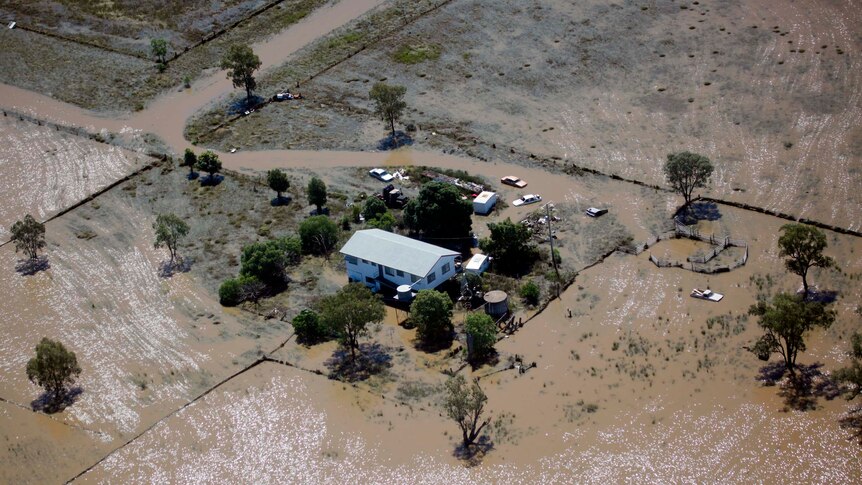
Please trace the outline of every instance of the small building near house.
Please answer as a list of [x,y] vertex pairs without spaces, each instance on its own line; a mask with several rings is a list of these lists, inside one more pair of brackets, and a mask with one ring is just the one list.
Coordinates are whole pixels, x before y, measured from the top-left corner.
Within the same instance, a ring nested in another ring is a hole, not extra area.
[[483,272],[487,270],[490,263],[490,258],[483,254],[474,254],[464,267],[464,270],[469,273],[472,273],[478,275],[482,274]]
[[497,201],[497,195],[495,192],[483,191],[473,200],[473,207],[474,213],[481,215],[486,215],[492,211]]
[[456,273],[456,260],[460,258],[460,253],[378,229],[358,230],[339,251],[345,256],[348,279],[353,282],[361,282],[373,290],[378,292],[383,286],[394,290],[406,285],[414,292],[425,289],[434,289]]

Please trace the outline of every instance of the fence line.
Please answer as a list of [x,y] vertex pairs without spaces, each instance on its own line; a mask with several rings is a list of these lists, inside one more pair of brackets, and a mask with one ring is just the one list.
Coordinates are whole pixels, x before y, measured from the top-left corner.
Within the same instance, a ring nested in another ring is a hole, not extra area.
[[[701,234],[696,227],[686,225],[676,216],[674,222],[675,227],[674,231],[664,233],[649,239],[644,243],[633,247],[631,252],[639,254],[659,241],[664,239],[684,237],[697,240],[711,244],[713,248],[706,255],[693,255],[687,257],[687,265],[681,262],[661,259],[650,253],[649,260],[658,267],[674,267],[688,269],[694,272],[710,274],[730,271],[746,264],[749,256],[748,244],[745,240],[733,239],[729,236],[718,238],[713,234],[705,235]],[[715,267],[707,267],[706,264],[727,249],[729,247],[740,247],[745,249],[743,255],[729,264]]]

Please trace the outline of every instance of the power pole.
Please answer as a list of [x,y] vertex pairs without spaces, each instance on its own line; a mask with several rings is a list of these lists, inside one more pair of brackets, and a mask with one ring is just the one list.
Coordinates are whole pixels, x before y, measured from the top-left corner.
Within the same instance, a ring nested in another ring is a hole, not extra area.
[[552,219],[551,221],[550,208],[551,204],[550,202],[545,205],[546,213],[546,220],[548,228],[549,236],[550,250],[550,254],[555,271],[556,277],[556,282],[555,286],[556,290],[556,296],[559,300],[560,296],[560,276],[554,251],[553,238],[553,234],[551,225]]

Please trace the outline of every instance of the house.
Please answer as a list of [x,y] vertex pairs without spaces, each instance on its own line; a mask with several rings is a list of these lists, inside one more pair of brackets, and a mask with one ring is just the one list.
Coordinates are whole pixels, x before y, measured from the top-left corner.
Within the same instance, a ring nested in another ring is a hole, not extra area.
[[492,211],[497,200],[497,194],[489,191],[482,191],[473,201],[473,209],[476,214],[482,215],[486,215]]
[[408,285],[413,292],[425,289],[434,289],[456,273],[456,259],[460,259],[460,253],[378,229],[358,230],[339,251],[345,256],[347,274],[350,281],[362,282],[374,291],[379,291],[383,285],[394,289],[402,285]]

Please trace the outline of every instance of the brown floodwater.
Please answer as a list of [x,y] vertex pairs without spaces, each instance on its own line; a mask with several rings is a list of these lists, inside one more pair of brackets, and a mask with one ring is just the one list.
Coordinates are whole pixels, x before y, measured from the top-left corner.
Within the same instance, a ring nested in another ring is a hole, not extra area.
[[[503,360],[516,354],[537,365],[528,372],[476,370],[489,399],[494,447],[478,466],[467,467],[452,456],[457,430],[433,402],[410,407],[317,375],[275,363],[261,364],[168,418],[163,418],[282,339],[285,329],[253,328],[237,312],[226,312],[188,273],[161,280],[154,271],[164,255],[153,250],[151,223],[130,203],[110,194],[48,224],[51,269],[26,279],[12,272],[16,257],[11,246],[0,248],[3,341],[0,347],[0,397],[24,407],[39,394],[21,371],[36,342],[45,334],[69,342],[84,367],[80,385],[86,390],[75,404],[52,419],[0,402],[0,452],[3,481],[57,482],[70,478],[155,422],[156,426],[84,475],[82,482],[260,482],[495,483],[659,481],[736,482],[765,481],[852,483],[862,481],[859,447],[837,423],[848,403],[818,397],[814,411],[788,410],[776,387],[762,387],[754,379],[761,363],[740,348],[758,335],[754,321],[742,318],[767,274],[774,279],[772,290],[795,290],[800,281],[784,271],[774,243],[782,220],[721,206],[721,217],[701,229],[749,241],[751,254],[747,266],[716,276],[654,267],[646,257],[616,254],[578,275],[574,284],[520,331],[497,344]],[[657,232],[629,185],[550,174],[541,170],[408,148],[392,152],[271,151],[221,154],[227,168],[256,171],[274,167],[307,167],[319,170],[348,166],[398,167],[417,164],[464,169],[494,180],[513,173],[530,182],[526,190],[578,211],[597,201],[615,205],[620,222],[640,241]],[[184,93],[171,93],[125,121],[101,118],[43,96],[0,85],[0,104],[52,121],[110,131],[155,131],[177,152],[186,147],[181,131],[186,117],[231,89],[219,72]],[[829,370],[845,361],[846,338],[859,324],[853,311],[862,294],[858,275],[862,270],[862,244],[858,238],[829,234],[830,250],[844,273],[815,272],[812,279],[825,288],[839,288],[838,320],[832,329],[813,333],[802,363],[823,362]],[[341,2],[313,15],[274,40],[266,62],[277,64],[295,49],[382,2]],[[375,337],[392,346],[410,345],[409,331],[385,329],[398,317],[392,314]],[[654,248],[681,258],[702,247],[683,240],[662,242]],[[707,286],[726,295],[720,304],[691,299],[690,288]],[[658,215],[672,211],[677,198],[661,194]],[[322,361],[329,346],[310,351],[303,363]],[[500,216],[522,217],[536,206],[506,209]],[[506,187],[501,193],[509,201],[522,193]],[[779,186],[795,191],[800,185],[789,179]],[[302,349],[291,348],[277,355],[290,358]],[[727,314],[727,325],[706,320]],[[95,239],[78,237],[82,230],[93,230]],[[403,374],[414,378],[424,372],[418,367]],[[838,190],[849,198],[859,187]]]

